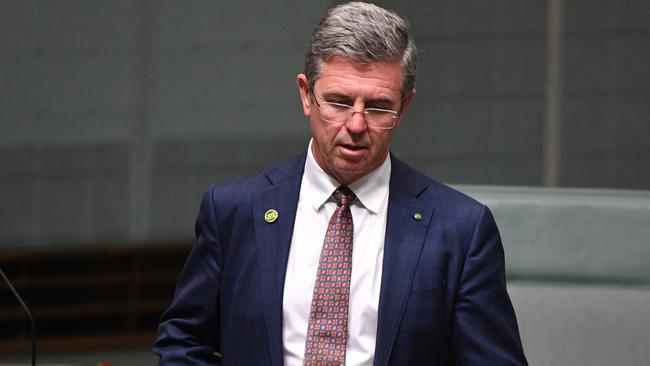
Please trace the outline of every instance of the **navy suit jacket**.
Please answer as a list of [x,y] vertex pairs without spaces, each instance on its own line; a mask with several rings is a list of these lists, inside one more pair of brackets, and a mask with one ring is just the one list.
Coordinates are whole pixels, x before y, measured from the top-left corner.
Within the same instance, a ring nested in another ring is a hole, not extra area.
[[[435,182],[392,157],[392,165],[374,365],[526,365],[513,309],[506,290],[503,249],[495,222],[487,207],[450,188]],[[251,178],[226,184],[212,186],[203,199],[196,225],[197,242],[180,276],[172,305],[162,316],[154,351],[160,354],[160,365],[204,365],[279,366],[283,364],[282,327],[282,307],[284,280],[305,159],[304,154]],[[275,209],[280,214],[275,222],[267,223],[263,217],[268,209]]]

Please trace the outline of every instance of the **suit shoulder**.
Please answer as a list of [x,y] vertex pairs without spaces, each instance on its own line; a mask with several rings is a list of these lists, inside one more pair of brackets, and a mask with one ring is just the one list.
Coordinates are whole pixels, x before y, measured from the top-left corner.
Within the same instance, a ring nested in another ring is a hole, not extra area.
[[475,199],[456,189],[436,181],[416,170],[404,165],[400,167],[400,173],[409,177],[399,178],[402,182],[407,179],[416,183],[411,186],[418,189],[412,191],[419,199],[424,200],[433,208],[435,224],[438,231],[448,232],[451,236],[456,238],[454,247],[462,252],[464,257],[469,251],[475,235],[487,232],[499,234],[495,221],[488,207]]
[[233,179],[223,182],[213,183],[205,194],[210,196],[212,200],[222,203],[227,202],[239,202],[247,200],[251,195],[264,189],[271,185],[279,183],[285,180],[296,179],[297,174],[302,176],[306,154],[304,153],[288,160],[278,163],[247,177]]
[[448,203],[478,210],[483,209],[484,205],[475,199],[464,193],[454,188],[435,180],[423,173],[411,167],[399,160],[393,158],[393,164],[396,175],[399,175],[403,181],[413,182],[413,194],[425,194],[438,200]]

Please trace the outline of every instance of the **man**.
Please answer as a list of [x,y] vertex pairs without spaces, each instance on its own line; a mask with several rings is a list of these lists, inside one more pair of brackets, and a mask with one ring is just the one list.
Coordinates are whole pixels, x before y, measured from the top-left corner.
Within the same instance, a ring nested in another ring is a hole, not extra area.
[[514,313],[506,291],[502,246],[494,220],[485,206],[412,170],[389,153],[389,142],[414,96],[416,50],[404,22],[398,15],[373,5],[357,2],[333,7],[315,29],[305,59],[305,72],[296,78],[304,113],[310,120],[312,136],[307,153],[246,180],[211,187],[204,197],[196,226],[197,242],[182,272],[172,304],[162,317],[155,349],[163,365],[526,365]]

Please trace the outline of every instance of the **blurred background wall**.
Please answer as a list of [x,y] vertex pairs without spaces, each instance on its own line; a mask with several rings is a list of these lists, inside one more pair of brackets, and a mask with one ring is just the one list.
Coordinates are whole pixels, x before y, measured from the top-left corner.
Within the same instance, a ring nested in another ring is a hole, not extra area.
[[[212,182],[243,176],[305,151],[309,136],[308,123],[302,114],[295,85],[309,34],[326,9],[340,1],[281,1],[25,0],[0,0],[0,262],[17,281],[30,302],[52,319],[49,336],[64,337],[63,342],[49,344],[53,350],[70,343],[70,325],[96,321],[74,335],[87,340],[85,331],[103,329],[110,335],[116,325],[135,338],[121,336],[122,344],[144,345],[146,357],[159,311],[169,302],[176,273],[193,238],[193,225],[201,195]],[[376,1],[408,18],[420,52],[416,98],[393,142],[393,153],[441,182],[458,184],[579,187],[650,190],[650,0],[570,0],[520,1],[513,0]],[[28,339],[22,316],[9,297],[0,299],[0,321],[13,323],[17,330],[3,333],[4,350],[14,348],[13,338]],[[145,251],[82,251],[116,246],[132,248],[147,247]],[[184,247],[159,251],[150,249],[164,243],[184,243]],[[76,303],[60,309],[52,301],[63,296]],[[107,306],[119,293],[124,299],[108,310]],[[49,249],[74,250],[51,256]],[[95,273],[104,266],[115,273]],[[146,301],[147,291],[159,294]],[[26,249],[37,256],[15,253]],[[48,258],[48,271],[40,269]],[[70,320],[69,313],[84,317]]]
[[[154,242],[191,239],[193,222],[201,194],[211,182],[249,174],[271,163],[300,153],[307,145],[309,129],[300,107],[294,82],[311,29],[333,1],[154,1],[148,0],[88,1],[3,0],[0,4],[0,238],[1,246]],[[420,53],[416,86],[418,94],[392,147],[398,156],[437,179],[446,183],[650,189],[650,1],[644,0],[460,1],[378,1],[409,19]]]

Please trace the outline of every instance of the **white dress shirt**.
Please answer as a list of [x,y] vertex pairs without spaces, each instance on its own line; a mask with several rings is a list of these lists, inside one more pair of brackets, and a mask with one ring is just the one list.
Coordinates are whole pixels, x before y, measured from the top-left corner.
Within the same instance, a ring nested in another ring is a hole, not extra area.
[[[346,352],[346,366],[371,366],[374,359],[383,258],[391,165],[389,155],[382,165],[368,175],[348,186],[357,197],[351,206],[354,230],[348,325],[349,336]],[[301,366],[304,354],[310,309],[320,254],[329,221],[336,208],[336,203],[331,195],[340,184],[321,169],[312,155],[312,142],[310,142],[302,181],[285,279],[283,302],[283,342],[284,364],[288,366]]]

